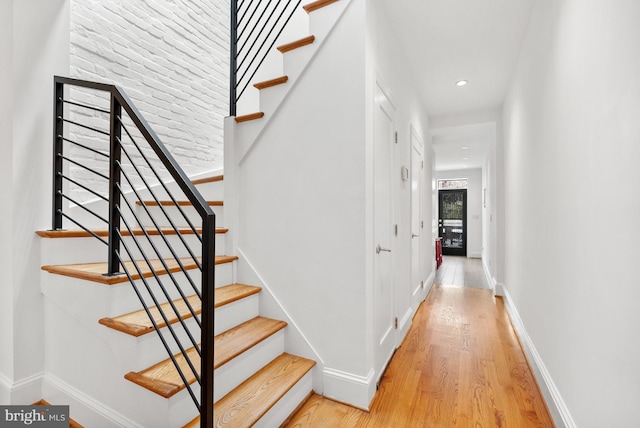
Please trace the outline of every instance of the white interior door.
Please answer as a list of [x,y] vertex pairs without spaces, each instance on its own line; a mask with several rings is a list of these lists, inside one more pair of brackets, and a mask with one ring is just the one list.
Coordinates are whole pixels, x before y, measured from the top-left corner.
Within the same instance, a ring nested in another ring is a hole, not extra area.
[[414,135],[412,129],[411,146],[411,248],[411,273],[412,303],[415,308],[421,299],[422,295],[423,268],[422,253],[424,232],[423,223],[423,204],[424,162],[422,142]]
[[391,356],[395,348],[395,325],[393,267],[393,260],[391,252],[393,248],[393,213],[392,172],[394,133],[394,109],[388,98],[382,89],[376,84],[374,124],[374,239],[375,247],[374,278],[374,339],[375,353],[374,360],[375,368],[378,379]]

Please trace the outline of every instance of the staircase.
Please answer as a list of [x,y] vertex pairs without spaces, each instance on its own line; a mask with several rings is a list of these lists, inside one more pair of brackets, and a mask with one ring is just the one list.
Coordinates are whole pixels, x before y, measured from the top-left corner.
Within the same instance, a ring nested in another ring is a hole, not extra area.
[[[106,262],[88,262],[103,258],[90,234],[82,230],[38,231],[43,240],[43,258],[57,263],[44,265],[42,269],[52,275],[43,279],[42,291],[50,302],[63,308],[81,298],[82,303],[66,311],[84,325],[100,324],[102,338],[108,339],[115,365],[129,369],[117,375],[138,388],[122,387],[121,382],[96,377],[90,381],[112,394],[145,404],[136,407],[144,410],[123,415],[122,425],[157,427],[199,426],[199,417],[187,416],[197,413],[185,391],[185,386],[170,358],[163,358],[152,323],[144,310],[129,310],[139,304],[131,294],[127,276],[104,276]],[[278,426],[312,393],[311,370],[316,362],[285,352],[286,322],[260,316],[260,287],[233,283],[233,269],[238,257],[219,254],[215,258],[218,279],[215,292],[215,399],[214,412],[217,427]],[[192,318],[186,302],[200,315],[200,300],[193,294],[186,299],[178,298],[161,304],[163,311],[175,315],[164,321],[156,307],[149,308],[156,324],[161,329],[182,319],[188,321]],[[101,357],[91,354],[104,352],[85,345],[86,333],[68,325],[72,337],[65,337],[65,352],[88,359]],[[222,176],[217,176],[207,180],[195,182],[204,192],[221,194]],[[93,374],[80,360],[73,364],[73,370],[82,378],[91,379]],[[217,228],[216,239],[218,250],[224,252],[224,238],[229,229]],[[177,352],[174,357],[187,374],[186,360]],[[148,411],[160,398],[168,401],[165,406]],[[192,359],[199,362],[195,348],[186,350]],[[157,272],[166,273],[159,261],[155,261]],[[177,261],[167,258],[166,265],[171,269]],[[80,263],[66,263],[80,254]],[[187,377],[188,384],[195,383],[195,376]],[[93,230],[98,235],[105,235],[107,230]],[[171,411],[176,408],[181,409],[178,416]],[[180,229],[186,236],[190,233],[188,229]],[[168,235],[174,233],[168,229],[163,231]]]
[[[193,340],[200,338],[201,298],[196,294],[183,292],[191,287],[199,291],[201,270],[209,263],[215,263],[214,384],[214,426],[219,427],[279,427],[313,393],[316,362],[293,354],[287,343],[287,322],[267,317],[261,309],[263,289],[253,284],[238,283],[238,257],[234,254],[234,243],[227,242],[230,229],[219,225],[234,224],[234,212],[225,220],[224,188],[233,192],[235,186],[225,186],[222,174],[191,181],[216,216],[214,260],[203,260],[188,249],[198,245],[204,229],[192,227],[202,220],[188,199],[157,199],[148,185],[131,204],[122,192],[123,204],[129,204],[131,215],[119,214],[127,225],[120,228],[121,240],[130,258],[122,263],[124,274],[104,275],[112,271],[100,239],[108,240],[109,230],[84,223],[90,216],[83,212],[79,204],[72,208],[83,222],[82,229],[41,231],[42,292],[45,297],[47,368],[53,386],[48,393],[51,401],[69,403],[76,418],[88,426],[113,427],[191,427],[202,426],[195,403],[199,403],[200,344]],[[348,4],[347,0],[318,0],[303,6],[302,13],[307,15],[309,34],[276,44],[279,67],[267,69],[250,82],[258,97],[248,97],[237,107],[241,112],[235,118],[238,127],[234,132],[244,150],[270,119],[302,74]],[[160,283],[165,280],[176,287],[157,294],[142,295],[153,277]],[[132,119],[148,142],[156,137],[144,121]],[[57,91],[58,111],[62,111],[63,86]],[[89,84],[92,89],[110,91],[106,84]],[[58,120],[57,135],[63,135],[62,120]],[[141,300],[154,302],[141,310]],[[111,140],[122,138],[111,131]],[[130,163],[134,162],[120,142]],[[163,154],[154,149],[163,163]],[[115,115],[111,110],[111,130]],[[127,111],[131,118],[138,111]],[[164,337],[174,338],[169,344]],[[190,341],[194,346],[182,347]],[[174,178],[182,173],[173,171]]]

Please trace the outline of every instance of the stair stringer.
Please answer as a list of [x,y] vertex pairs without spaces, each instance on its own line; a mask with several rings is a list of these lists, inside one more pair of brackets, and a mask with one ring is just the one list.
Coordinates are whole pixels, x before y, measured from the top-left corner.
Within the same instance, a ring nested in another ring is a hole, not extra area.
[[313,379],[312,386],[313,390],[319,394],[323,394],[323,383],[324,361],[308,339],[303,333],[293,317],[289,314],[273,292],[272,288],[256,270],[240,247],[237,251],[240,257],[236,264],[238,281],[242,283],[248,283],[253,284],[262,288],[260,295],[260,312],[261,316],[282,320],[288,323],[285,336],[285,351],[289,353],[294,354],[316,361],[316,364],[312,370]]
[[[246,122],[236,130],[236,143],[241,144],[241,158],[246,153],[275,115],[284,101],[294,89],[298,80],[303,76],[306,70],[312,63],[317,54],[322,48],[325,42],[331,34],[352,2],[352,0],[341,0],[313,13],[309,18],[310,28],[314,30],[315,41],[311,44],[287,53],[283,54],[283,72],[290,78],[286,84],[263,90],[259,95],[259,103],[260,109],[265,115],[262,119]],[[229,131],[225,121],[225,136]],[[225,166],[226,162],[227,151],[225,146]],[[314,25],[315,20],[323,21]]]
[[[342,160],[337,170],[330,164],[318,167],[316,162],[311,188],[322,181],[322,176],[343,176],[352,187],[351,179],[357,179],[356,187],[364,191],[365,119],[365,58],[364,28],[352,30],[351,25],[364,26],[365,1],[350,1],[332,28],[331,35],[323,40],[323,46],[315,51],[312,60],[306,63],[304,71],[291,87],[282,90],[282,99],[264,119],[236,124],[232,117],[225,120],[225,196],[225,218],[230,230],[227,242],[231,251],[251,263],[238,271],[239,276],[246,275],[266,290],[271,303],[265,298],[265,304],[295,325],[299,334],[318,355],[324,367],[321,384],[323,395],[367,409],[375,391],[375,374],[369,364],[371,345],[365,321],[370,297],[364,264],[349,270],[348,277],[337,279],[341,284],[346,283],[357,288],[357,302],[347,295],[355,304],[357,326],[340,335],[340,344],[334,346],[327,334],[318,332],[311,324],[323,325],[327,320],[327,313],[317,318],[300,312],[304,309],[292,307],[296,294],[287,295],[288,289],[299,283],[317,295],[322,288],[312,273],[299,272],[295,280],[294,275],[277,271],[286,271],[288,265],[299,270],[300,251],[294,245],[282,254],[267,256],[270,241],[278,243],[279,236],[268,230],[269,238],[265,239],[260,228],[277,230],[287,234],[287,243],[296,235],[282,226],[287,215],[300,218],[299,207],[295,207],[296,214],[276,209],[266,195],[272,194],[283,200],[279,193],[288,191],[278,187],[283,181],[287,189],[304,187],[301,177],[309,173],[297,165],[308,145],[307,138],[314,141],[309,155],[324,158],[336,148],[336,158],[343,153],[349,158],[357,157],[357,163],[353,166]],[[334,107],[328,116],[334,119],[341,115],[335,124],[326,119],[322,108],[296,109],[302,103],[314,104],[313,97],[304,97],[312,91],[324,102],[340,99],[345,84],[356,89],[354,94],[350,89],[344,113]],[[330,63],[326,59],[337,59],[333,51],[351,32],[357,36],[346,49],[356,49],[354,58],[347,61],[349,66],[331,69],[323,76]],[[344,253],[340,237],[329,244],[323,236],[323,246],[312,250],[324,256],[336,249]],[[356,343],[346,345],[355,360],[347,361],[347,357],[336,357],[336,353],[357,329]],[[366,248],[364,236],[358,235],[358,244],[349,243],[359,263],[363,261]],[[359,212],[356,224],[362,224],[366,206],[358,194],[350,205]],[[267,212],[267,220],[254,222],[260,211]],[[290,122],[297,130],[278,134]],[[351,310],[342,301],[339,317]],[[331,186],[340,186],[338,178],[330,177]],[[303,305],[313,305],[315,300],[302,298]],[[337,138],[325,147],[321,138],[331,139]],[[278,158],[281,149],[293,151]],[[344,266],[333,254],[328,258]],[[343,148],[354,143],[359,149]],[[309,130],[300,130],[308,122]],[[309,221],[313,224],[319,220],[315,217]],[[327,306],[326,312],[330,314],[333,308]],[[246,216],[253,217],[247,224]],[[353,172],[339,169],[352,168]],[[331,261],[326,266],[331,269]]]

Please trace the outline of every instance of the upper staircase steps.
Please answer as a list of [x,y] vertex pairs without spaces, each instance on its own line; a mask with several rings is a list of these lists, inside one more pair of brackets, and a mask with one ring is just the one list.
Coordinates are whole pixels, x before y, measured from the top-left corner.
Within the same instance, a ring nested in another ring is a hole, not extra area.
[[[138,337],[154,331],[153,323],[150,320],[145,310],[141,309],[130,313],[111,318],[103,318],[99,320],[99,323],[105,326],[133,336]],[[260,292],[261,288],[242,284],[232,284],[221,287],[215,289],[215,309]],[[169,323],[175,323],[179,320],[178,316],[183,319],[191,318],[192,314],[187,305],[182,298],[172,301],[179,312],[177,316],[173,311],[169,303],[165,303],[161,305],[162,311],[169,316]],[[191,307],[197,315],[201,313],[201,302],[197,295],[190,295],[187,299]],[[149,309],[153,316],[156,325],[161,328],[166,325],[156,306]]]
[[315,40],[315,35],[310,35],[295,41],[285,44],[278,46],[277,48],[281,53],[285,53],[304,46],[312,44]]
[[[50,273],[72,277],[108,285],[120,284],[129,281],[128,277],[124,274],[109,276],[104,275],[108,270],[108,266],[107,262],[101,262],[97,263],[89,263],[65,265],[46,265],[41,267],[41,269]],[[155,273],[159,275],[164,275],[170,272],[174,273],[182,271],[176,259],[167,259],[163,260],[155,259],[148,264],[144,261],[137,261],[138,266],[141,268],[142,277],[147,278],[152,277]],[[215,256],[215,265],[230,263],[238,259],[238,256]],[[191,270],[199,268],[192,258],[181,258],[180,261],[186,270]],[[132,262],[124,262],[124,264],[134,280],[140,279],[141,275],[137,271]]]
[[282,76],[277,78],[276,78],[257,83],[253,85],[256,89],[260,90],[265,89],[282,84],[287,83],[288,79],[288,76]]
[[224,179],[224,175],[222,174],[218,174],[220,175],[213,175],[211,176],[198,179],[192,180],[192,184],[194,185],[198,185],[216,182],[222,181]]
[[[75,419],[70,418],[69,421],[69,428],[84,428],[84,427],[74,420]],[[45,400],[43,399],[42,399],[37,402],[33,403],[33,406],[51,406],[51,404]]]
[[[227,331],[215,337],[214,369],[218,368],[271,336],[286,327],[286,322],[258,316]],[[164,397],[169,398],[186,387],[181,378],[171,359],[167,359],[139,372],[129,372],[125,378]],[[196,381],[195,376],[188,366],[183,355],[179,353],[174,356],[190,385]],[[200,359],[196,349],[191,348],[186,351],[195,367],[199,369]]]
[[[281,398],[294,389],[297,384],[309,373],[316,363],[311,360],[301,357],[283,353],[261,369],[231,392],[214,404],[215,428],[229,427],[243,427],[260,426],[256,423],[268,413]],[[183,428],[199,428],[200,418],[196,417]]]
[[311,3],[304,5],[303,8],[307,13],[310,13],[316,10],[320,9],[333,3],[339,0],[318,0]]
[[236,116],[235,120],[238,124],[239,123],[255,120],[260,119],[264,117],[264,112],[255,112],[257,113],[253,113],[245,115]]

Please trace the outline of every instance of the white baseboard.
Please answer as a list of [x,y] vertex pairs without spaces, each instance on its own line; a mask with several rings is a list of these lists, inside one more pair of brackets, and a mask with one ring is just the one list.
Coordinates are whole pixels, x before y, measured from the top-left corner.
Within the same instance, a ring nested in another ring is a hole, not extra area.
[[486,281],[489,286],[493,289],[494,293],[494,295],[497,295],[502,296],[502,294],[498,293],[497,287],[497,283],[496,279],[492,276],[490,271],[485,261],[485,259],[482,259],[483,273],[484,271]]
[[558,428],[576,428],[577,426],[573,420],[569,411],[549,373],[526,330],[522,320],[510,297],[506,287],[500,286],[504,301],[512,323],[516,331],[535,377],[546,402],[552,417],[555,423]]
[[133,421],[122,415],[113,409],[104,405],[93,398],[85,394],[54,375],[45,372],[42,381],[42,398],[54,404],[68,404],[70,407],[70,417],[85,426],[92,426],[104,428],[144,428],[143,426]]
[[43,373],[38,373],[15,382],[4,375],[0,373],[0,403],[6,404],[25,405],[29,405],[42,399],[42,383]]
[[325,367],[323,372],[324,388],[324,396],[365,410],[368,410],[376,391],[376,387],[374,379],[375,372],[372,368],[366,377],[360,376],[338,370]]
[[482,258],[482,252],[467,252],[467,258]]

